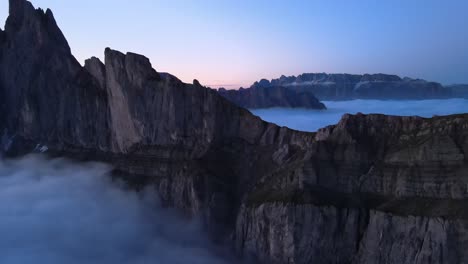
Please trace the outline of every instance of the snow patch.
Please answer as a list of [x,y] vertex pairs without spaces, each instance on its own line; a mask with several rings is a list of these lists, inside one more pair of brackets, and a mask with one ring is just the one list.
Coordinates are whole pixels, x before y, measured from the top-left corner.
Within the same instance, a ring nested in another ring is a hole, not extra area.
[[45,145],[37,144],[34,150],[34,152],[38,152],[43,153],[47,152],[50,149]]
[[336,85],[336,82],[330,81],[321,81],[315,80],[313,81],[297,82],[293,82],[289,84],[285,84],[285,86],[297,86],[314,85],[329,86]]
[[370,81],[361,81],[357,83],[354,87],[354,91],[358,90],[362,87],[360,86],[366,85],[370,83]]

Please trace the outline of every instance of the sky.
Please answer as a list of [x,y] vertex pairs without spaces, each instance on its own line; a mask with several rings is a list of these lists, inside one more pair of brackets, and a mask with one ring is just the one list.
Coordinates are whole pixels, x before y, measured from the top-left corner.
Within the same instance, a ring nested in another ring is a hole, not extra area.
[[[289,1],[269,0],[241,0],[237,1],[217,0],[98,0],[65,1],[61,0],[31,0],[36,7],[51,8],[59,25],[67,38],[74,54],[82,64],[87,57],[95,56],[103,59],[105,46],[125,52],[132,51],[149,57],[154,68],[161,72],[170,72],[186,82],[197,79],[205,86],[230,88],[247,87],[257,80],[277,78],[283,75],[296,75],[306,72],[351,73],[385,73],[437,81],[445,84],[468,83],[468,0],[358,0],[354,1],[338,0],[293,0]],[[0,4],[0,19],[4,20],[8,12],[8,1],[2,0]]]

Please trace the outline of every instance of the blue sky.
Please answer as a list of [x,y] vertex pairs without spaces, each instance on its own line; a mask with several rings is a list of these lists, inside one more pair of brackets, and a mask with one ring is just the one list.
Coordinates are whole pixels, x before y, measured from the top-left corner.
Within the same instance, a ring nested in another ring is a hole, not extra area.
[[[197,77],[202,84],[232,88],[249,85],[260,78],[275,78],[281,75],[296,75],[305,72],[355,73],[387,73],[426,79],[445,83],[468,83],[468,0],[362,0],[358,1],[332,0],[315,1],[241,0],[237,1],[209,0],[170,0],[165,1],[151,0],[86,0],[74,1],[52,0],[32,0],[36,7],[51,8],[75,55],[81,63],[90,56],[103,57],[104,48],[109,47],[123,51],[132,51],[148,56],[156,70],[169,72],[188,82]],[[6,19],[9,1],[3,0],[0,4],[0,19]]]

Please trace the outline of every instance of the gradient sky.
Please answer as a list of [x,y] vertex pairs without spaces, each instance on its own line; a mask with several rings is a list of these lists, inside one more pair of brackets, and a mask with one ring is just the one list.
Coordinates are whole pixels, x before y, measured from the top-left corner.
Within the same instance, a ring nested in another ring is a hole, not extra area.
[[[354,1],[338,0],[306,0],[302,1],[252,0],[229,1],[221,0],[133,0],[85,0],[75,1],[53,0],[31,0],[36,7],[51,8],[75,55],[80,62],[91,56],[103,57],[104,47],[143,54],[150,58],[154,68],[158,71],[170,72],[188,83],[196,78],[204,85],[231,88],[245,87],[262,78],[276,78],[282,75],[296,75],[307,72],[352,73],[389,73],[441,82],[445,84],[468,83],[468,0],[359,0]],[[8,0],[0,0],[0,19],[4,20],[8,12]]]

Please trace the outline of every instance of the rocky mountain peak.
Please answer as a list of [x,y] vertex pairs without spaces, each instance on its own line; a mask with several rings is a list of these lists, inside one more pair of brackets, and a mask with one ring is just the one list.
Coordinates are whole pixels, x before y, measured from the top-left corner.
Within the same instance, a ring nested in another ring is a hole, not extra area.
[[31,14],[35,12],[36,11],[32,4],[29,2],[25,0],[9,0],[9,16],[7,22],[7,26],[13,26],[17,27],[17,28],[21,26],[24,19],[31,16]]
[[259,86],[262,87],[266,87],[270,86],[270,81],[266,79],[261,79],[258,83]]
[[196,79],[193,80],[193,85],[200,87],[202,87],[201,83]]
[[124,81],[129,83],[136,87],[140,87],[141,88],[144,82],[150,80],[161,80],[161,78],[157,72],[153,68],[148,58],[142,55],[137,54],[129,52],[125,54],[118,51],[107,48],[105,50],[105,62],[107,74],[108,77],[115,77],[117,81]]
[[25,0],[10,0],[9,15],[5,27],[6,36],[11,39],[20,38],[24,40],[20,41],[25,44],[36,46],[49,46],[53,45],[55,49],[59,49],[71,54],[69,46],[62,32],[58,26],[51,10],[49,8],[45,11],[39,8],[35,9],[31,3]]
[[90,57],[92,58],[86,60],[84,66],[84,67],[98,82],[101,88],[105,89],[106,85],[106,71],[104,63],[98,58],[96,57]]

